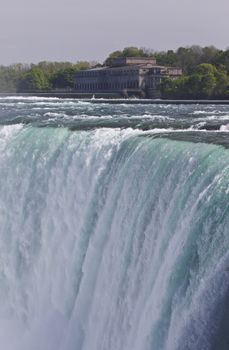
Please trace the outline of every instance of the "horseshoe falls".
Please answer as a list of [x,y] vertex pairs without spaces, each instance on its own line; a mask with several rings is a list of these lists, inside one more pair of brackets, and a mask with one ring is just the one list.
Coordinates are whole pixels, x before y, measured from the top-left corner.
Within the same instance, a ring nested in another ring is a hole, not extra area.
[[0,349],[7,350],[229,350],[229,106],[199,105],[154,105],[96,104],[74,100],[39,98],[0,98]]

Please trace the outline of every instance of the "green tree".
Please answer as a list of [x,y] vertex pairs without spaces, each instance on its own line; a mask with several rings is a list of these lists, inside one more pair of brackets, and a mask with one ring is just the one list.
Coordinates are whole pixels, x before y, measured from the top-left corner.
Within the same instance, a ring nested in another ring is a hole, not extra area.
[[0,92],[16,92],[17,88],[17,85],[18,81],[24,73],[28,66],[20,64],[15,64],[7,67],[5,66],[0,66]]
[[111,65],[113,60],[116,58],[123,57],[148,57],[148,55],[144,49],[140,49],[136,47],[127,47],[120,51],[115,51],[110,54],[106,60],[105,59],[104,65]]
[[56,89],[60,88],[61,89],[72,89],[74,85],[74,75],[75,73],[78,69],[71,67],[65,69],[57,71],[52,77],[51,80],[52,87]]
[[199,96],[202,98],[210,98],[214,93],[217,83],[217,79],[216,77],[217,73],[217,69],[211,64],[207,63],[203,63],[198,66],[196,71],[197,72],[193,75],[196,76],[199,83]]
[[30,71],[24,74],[24,75],[20,80],[18,84],[18,90],[19,92],[24,91],[40,91],[49,89],[50,85],[48,80],[44,72],[39,68],[35,66],[33,66]]
[[222,66],[217,69],[214,65],[207,63],[202,64],[198,65],[194,73],[188,76],[184,76],[174,80],[167,78],[163,80],[160,88],[161,90],[162,97],[167,98],[188,98],[200,99],[221,98],[227,96],[227,89],[229,84],[228,79],[225,68]]
[[225,51],[220,51],[218,54],[216,62],[216,64],[220,66],[221,65],[223,65],[226,69],[228,75],[229,73],[229,49]]
[[225,94],[229,84],[229,78],[227,74],[226,67],[222,65],[220,65],[216,71],[215,73],[216,81],[216,85],[214,90],[214,94],[215,98],[219,98],[224,97]]
[[142,49],[140,49],[136,47],[127,47],[123,49],[122,56],[125,57],[144,57],[146,56],[144,50]]
[[163,98],[171,99],[175,98],[176,99],[187,98],[187,85],[188,77],[184,76],[183,76],[176,79],[172,79],[168,77],[164,78],[161,83],[160,88],[161,94]]
[[122,51],[115,51],[111,53],[107,58],[104,63],[104,65],[109,66],[113,63],[112,62],[115,58],[122,57]]
[[162,51],[160,52],[156,52],[154,55],[154,56],[156,59],[158,64],[162,65],[173,66],[177,66],[178,64],[177,60],[177,56],[175,52],[173,50],[169,50],[166,52]]

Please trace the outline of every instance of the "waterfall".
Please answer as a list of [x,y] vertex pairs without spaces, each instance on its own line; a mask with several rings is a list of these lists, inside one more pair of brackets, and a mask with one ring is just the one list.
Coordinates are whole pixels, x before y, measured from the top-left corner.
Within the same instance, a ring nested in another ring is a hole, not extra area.
[[164,137],[156,137],[139,130],[114,128],[78,131],[71,131],[66,128],[40,128],[18,124],[0,127],[0,347],[5,350],[193,350],[228,349],[229,297],[229,151],[219,145],[171,140]]

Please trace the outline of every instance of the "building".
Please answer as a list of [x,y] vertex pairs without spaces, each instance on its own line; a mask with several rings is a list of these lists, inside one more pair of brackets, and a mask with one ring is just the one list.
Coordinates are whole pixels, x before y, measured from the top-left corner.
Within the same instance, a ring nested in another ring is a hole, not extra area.
[[175,78],[183,74],[180,68],[162,66],[156,65],[156,60],[151,58],[131,57],[121,57],[113,60],[112,65],[109,67],[94,68],[87,70],[77,72],[75,76],[74,87],[75,91],[81,94],[83,93],[94,94],[110,94],[115,93],[125,97],[132,96],[154,98],[159,97],[159,85],[162,79],[167,76],[170,77]]

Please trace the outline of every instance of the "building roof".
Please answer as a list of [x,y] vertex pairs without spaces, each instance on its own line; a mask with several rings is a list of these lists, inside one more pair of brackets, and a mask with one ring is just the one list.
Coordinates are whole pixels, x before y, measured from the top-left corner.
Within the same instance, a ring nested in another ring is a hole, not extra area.
[[177,67],[165,66],[154,64],[146,60],[146,62],[142,63],[128,65],[116,66],[111,66],[97,67],[79,71],[80,72],[76,72],[76,75],[81,74],[84,72],[87,73],[92,72],[111,71],[122,71],[120,70],[126,71],[130,71],[144,69],[150,69],[148,70],[155,69],[175,70],[181,70],[181,69]]
[[145,69],[156,68],[165,68],[165,66],[160,66],[151,64],[147,63],[149,64],[142,64],[128,65],[111,67],[109,66],[100,67],[92,68],[85,70],[82,71],[93,71],[110,70],[123,70],[121,69],[127,70],[125,69],[129,70],[145,68]]

